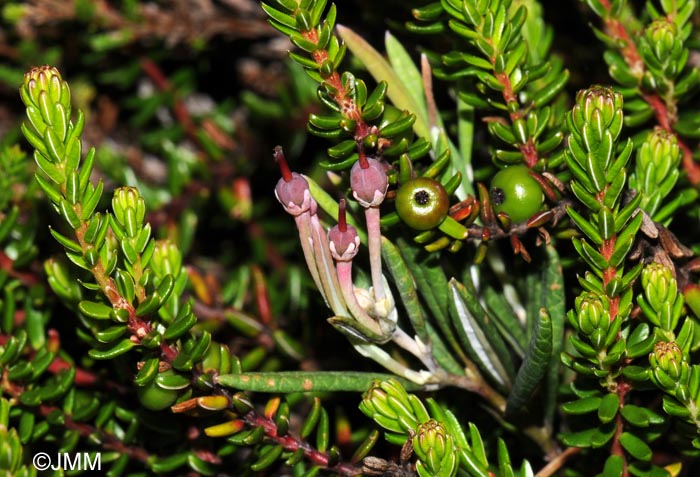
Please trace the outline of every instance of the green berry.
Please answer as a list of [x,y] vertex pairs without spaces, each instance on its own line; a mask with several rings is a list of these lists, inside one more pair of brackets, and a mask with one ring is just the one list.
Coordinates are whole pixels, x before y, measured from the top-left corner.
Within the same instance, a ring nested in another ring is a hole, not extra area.
[[514,165],[497,172],[492,181],[489,193],[493,208],[496,213],[505,212],[514,223],[523,222],[531,217],[541,209],[544,202],[544,194],[540,185],[530,174],[530,169],[524,165]]
[[[179,394],[179,390],[165,389],[159,386],[156,379],[144,386],[138,388],[137,392],[139,400],[143,406],[150,410],[159,411],[170,407],[177,399]],[[171,370],[167,370],[161,374],[171,375],[176,374]]]
[[425,177],[419,177],[408,181],[400,186],[397,192],[395,206],[399,217],[410,227],[417,230],[428,230],[440,225],[447,215],[449,207],[449,199],[445,188],[436,180]]

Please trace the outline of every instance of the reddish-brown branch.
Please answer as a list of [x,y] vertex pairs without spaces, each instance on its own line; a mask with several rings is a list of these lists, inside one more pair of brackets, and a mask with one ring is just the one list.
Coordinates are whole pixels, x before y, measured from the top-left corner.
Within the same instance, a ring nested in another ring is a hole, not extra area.
[[255,411],[251,411],[242,418],[250,426],[263,428],[266,436],[271,440],[282,446],[285,450],[293,452],[302,449],[304,455],[308,461],[343,476],[352,477],[362,473],[361,469],[348,462],[340,461],[336,463],[330,462],[330,454],[321,452],[305,441],[288,434],[282,435],[277,435],[277,425],[271,420],[259,414]]
[[580,452],[581,452],[582,448],[574,447],[570,447],[565,450],[559,454],[551,461],[537,473],[535,477],[550,477],[556,473],[566,462],[570,457]]
[[700,165],[694,160],[692,152],[688,145],[679,138],[678,137],[678,142],[683,154],[682,159],[682,164],[687,174],[688,179],[692,184],[697,186],[700,182]]
[[[624,25],[616,18],[608,17],[604,19],[608,33],[612,37],[621,42],[622,46],[621,51],[626,62],[633,73],[641,76],[644,69],[644,63],[636,47],[635,43],[631,38]],[[609,15],[611,8],[609,0],[600,0],[601,4]]]
[[[616,455],[621,457],[623,464],[623,468],[622,477],[629,477],[629,472],[625,452],[620,440],[621,435],[623,434],[625,425],[621,412],[618,412],[615,422],[616,427],[611,446],[611,454]],[[625,397],[627,393],[631,389],[630,385],[622,380],[618,380],[617,392],[619,400],[619,406],[620,410],[624,407]]]
[[[677,136],[679,146],[683,152],[682,165],[691,184],[696,185],[700,184],[700,166],[693,158],[692,151],[679,135],[673,131],[673,126],[677,119],[674,114],[670,113],[667,105],[656,92],[642,93],[643,98],[652,109],[658,125],[666,131]],[[609,16],[604,19],[607,31],[610,36],[622,44],[621,52],[633,75],[641,79],[645,70],[645,66],[634,41],[625,27],[618,19]],[[609,0],[599,0],[609,15],[611,8]]]
[[[610,260],[614,251],[617,237],[613,235],[610,239],[604,240],[600,248],[600,253],[606,261]],[[616,276],[617,271],[615,267],[607,267],[603,272],[603,287],[605,288]],[[609,297],[610,309],[610,319],[613,320],[617,317],[619,306],[620,296],[616,296],[614,297]]]

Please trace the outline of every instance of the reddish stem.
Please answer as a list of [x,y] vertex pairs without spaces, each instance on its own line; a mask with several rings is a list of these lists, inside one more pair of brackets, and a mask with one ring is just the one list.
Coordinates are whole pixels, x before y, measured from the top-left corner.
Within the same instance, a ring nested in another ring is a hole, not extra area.
[[338,227],[339,231],[343,233],[347,231],[346,212],[346,203],[345,199],[340,199],[339,203],[338,222]]
[[369,168],[369,163],[367,159],[366,155],[363,149],[363,148],[360,147],[358,154],[358,159],[361,169],[365,169]]
[[292,179],[292,174],[285,157],[284,152],[282,147],[278,145],[274,149],[273,156],[280,169],[281,175],[285,182],[290,182]]
[[255,411],[251,411],[242,418],[250,426],[263,428],[266,436],[271,440],[282,446],[285,450],[293,452],[302,449],[307,460],[316,465],[323,467],[340,475],[351,477],[361,474],[361,470],[349,463],[341,461],[337,463],[331,463],[329,454],[318,450],[305,441],[288,434],[282,435],[277,435],[277,425],[271,420],[259,414]]
[[[524,161],[529,168],[533,168],[538,161],[539,157],[534,143],[532,137],[528,137],[526,144],[519,144],[518,148],[523,155]],[[506,104],[507,105],[514,102],[518,103],[517,95],[514,93],[509,76],[505,73],[495,73],[495,77],[503,86],[502,96]],[[511,122],[522,119],[523,115],[521,111],[517,110],[512,112],[509,114]],[[491,63],[495,65],[496,61],[496,56],[491,58]]]
[[[617,237],[614,234],[610,239],[604,240],[600,248],[600,252],[607,262],[610,260],[614,251]],[[616,296],[614,297],[609,297],[610,309],[610,319],[611,321],[617,318],[619,308],[620,296]],[[607,267],[603,272],[603,285],[604,289],[616,276],[616,267]]]
[[[615,422],[616,427],[611,446],[611,454],[620,456],[623,463],[623,468],[622,477],[629,477],[629,471],[626,457],[624,449],[620,441],[620,439],[624,431],[625,425],[622,413],[618,412]],[[624,406],[625,397],[627,393],[631,388],[629,384],[620,380],[618,383],[617,392],[619,400],[619,405],[620,411]]]

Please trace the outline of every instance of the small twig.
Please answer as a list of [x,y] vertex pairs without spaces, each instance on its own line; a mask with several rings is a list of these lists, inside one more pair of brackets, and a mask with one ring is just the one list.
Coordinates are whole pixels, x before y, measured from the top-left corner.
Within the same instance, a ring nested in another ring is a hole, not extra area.
[[[526,222],[514,224],[507,230],[499,226],[495,219],[492,225],[481,226],[472,224],[468,227],[469,237],[465,240],[481,240],[486,231],[490,240],[495,240],[507,238],[513,236],[520,236],[525,235],[528,231],[533,230],[533,227],[529,227]],[[571,199],[566,198],[559,201],[555,206],[550,209],[553,213],[550,223],[556,224],[567,215],[566,208],[575,204]]]
[[535,477],[550,477],[562,467],[570,457],[577,454],[581,452],[582,448],[572,447],[568,448],[558,455],[537,473]]

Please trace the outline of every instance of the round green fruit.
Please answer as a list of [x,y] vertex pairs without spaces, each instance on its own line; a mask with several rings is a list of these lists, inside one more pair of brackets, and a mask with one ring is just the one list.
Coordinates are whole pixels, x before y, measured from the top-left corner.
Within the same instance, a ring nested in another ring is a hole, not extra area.
[[[179,390],[165,389],[157,385],[157,379],[155,379],[146,385],[138,388],[137,393],[139,400],[143,406],[152,411],[159,411],[167,408],[174,404],[179,395]],[[163,373],[167,373],[174,374],[171,369]]]
[[514,223],[522,222],[530,218],[542,208],[544,201],[544,194],[540,185],[530,174],[530,169],[524,165],[514,165],[506,168],[498,172],[492,180],[489,192],[492,206],[496,213],[505,212]]
[[445,188],[436,180],[425,177],[419,177],[408,181],[401,185],[397,192],[395,206],[399,217],[411,228],[422,231],[431,229],[439,225],[446,218],[449,208],[449,199]]

